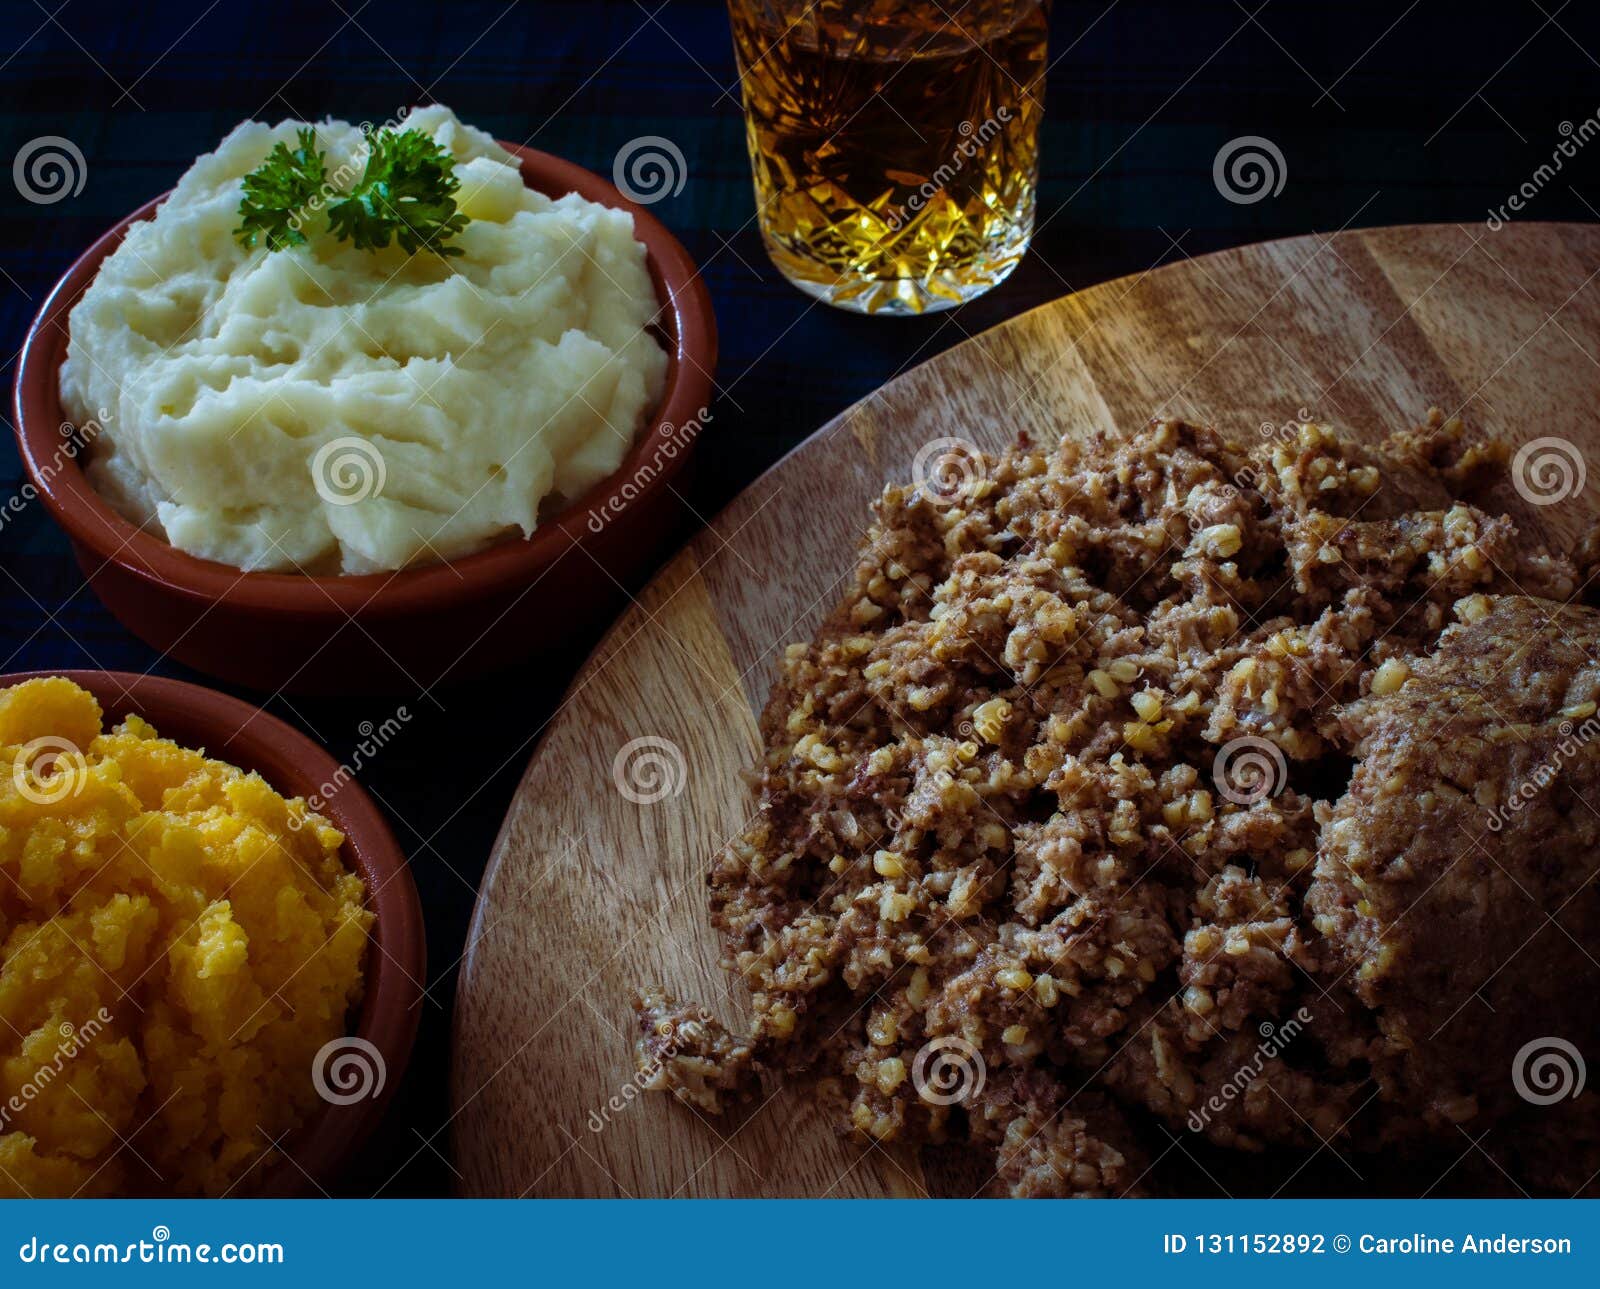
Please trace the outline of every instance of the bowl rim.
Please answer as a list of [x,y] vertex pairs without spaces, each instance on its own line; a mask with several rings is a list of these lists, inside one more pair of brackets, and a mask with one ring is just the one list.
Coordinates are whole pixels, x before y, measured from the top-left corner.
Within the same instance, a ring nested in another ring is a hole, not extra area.
[[[342,857],[366,881],[368,907],[376,914],[363,966],[364,990],[351,1034],[372,1044],[382,1057],[385,1076],[377,1095],[347,1104],[324,1103],[300,1125],[277,1158],[249,1182],[260,1161],[241,1177],[245,1193],[296,1195],[331,1184],[384,1116],[403,1077],[418,1029],[426,974],[426,938],[419,897],[410,866],[381,812],[352,776],[318,810],[345,835]],[[106,729],[132,711],[150,722],[158,734],[260,775],[283,797],[310,796],[338,775],[341,767],[323,747],[282,720],[245,701],[205,687],[167,677],[107,670],[41,669],[0,675],[0,689],[34,678],[64,677],[92,693],[101,705]]]
[[660,308],[657,320],[670,339],[664,397],[618,469],[523,538],[511,536],[471,555],[416,568],[357,575],[250,572],[187,554],[118,514],[91,486],[76,455],[61,461],[62,426],[70,424],[60,403],[59,370],[68,339],[67,319],[107,257],[134,224],[152,216],[172,192],[153,198],[114,225],[78,257],[51,289],[28,328],[19,358],[13,396],[15,432],[27,480],[73,542],[107,564],[115,564],[177,593],[238,608],[287,612],[312,618],[408,613],[530,582],[578,545],[598,512],[613,524],[635,500],[665,485],[688,454],[707,417],[718,345],[710,291],[688,252],[659,220],[599,175],[549,153],[505,142],[500,145],[519,159],[524,184],[555,198],[569,193],[632,214],[635,237],[644,244]]

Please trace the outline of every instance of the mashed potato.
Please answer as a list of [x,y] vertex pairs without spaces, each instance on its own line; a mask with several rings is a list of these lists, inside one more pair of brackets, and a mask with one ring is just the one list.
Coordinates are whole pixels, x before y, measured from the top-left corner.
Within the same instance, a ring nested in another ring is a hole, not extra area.
[[[249,570],[362,573],[464,555],[509,534],[532,532],[545,499],[572,499],[614,470],[662,393],[667,357],[647,328],[658,311],[643,246],[634,239],[630,216],[569,194],[555,201],[524,187],[513,156],[440,105],[413,110],[403,124],[427,132],[456,158],[457,200],[471,221],[453,241],[461,257],[363,251],[326,234],[326,216],[314,214],[304,226],[309,245],[282,251],[244,250],[235,238],[242,178],[304,123],[243,124],[189,169],[155,217],[132,228],[71,313],[69,353],[60,374],[64,406],[74,422],[102,421],[89,478],[119,511],[187,552]],[[346,189],[361,174],[364,135],[349,123],[325,121],[315,126],[331,180]]]
[[0,1197],[224,1192],[318,1105],[312,1062],[321,1045],[344,1033],[347,1011],[359,998],[371,914],[363,908],[364,883],[340,863],[341,835],[298,800],[287,802],[261,779],[164,739],[135,716],[105,734],[94,697],[57,677],[0,690],[0,1170]]

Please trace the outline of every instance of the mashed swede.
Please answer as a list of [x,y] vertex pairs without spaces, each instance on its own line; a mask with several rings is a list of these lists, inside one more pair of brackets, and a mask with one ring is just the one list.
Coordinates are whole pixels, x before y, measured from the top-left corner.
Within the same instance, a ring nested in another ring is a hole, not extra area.
[[[100,421],[89,478],[118,510],[187,552],[249,570],[361,573],[462,555],[538,524],[541,502],[575,497],[614,470],[662,392],[667,356],[648,330],[658,305],[630,216],[570,194],[554,200],[524,187],[513,156],[443,106],[414,109],[404,125],[425,131],[457,158],[458,202],[471,221],[455,241],[461,257],[362,251],[326,235],[323,214],[306,222],[309,245],[285,251],[244,250],[235,239],[241,179],[304,123],[244,123],[191,167],[153,219],[133,226],[72,312],[61,386],[65,410],[75,422]],[[324,121],[315,127],[331,175],[360,176],[363,134],[349,123]]]
[[319,1051],[341,1035],[363,992],[362,965],[375,916],[365,908],[365,884],[341,859],[342,835],[298,798],[286,800],[260,777],[165,739],[136,715],[106,730],[95,697],[63,677],[26,680],[0,694],[0,1197],[143,1194],[220,1194],[261,1180],[255,1169],[276,1159],[271,1146],[318,1110]]

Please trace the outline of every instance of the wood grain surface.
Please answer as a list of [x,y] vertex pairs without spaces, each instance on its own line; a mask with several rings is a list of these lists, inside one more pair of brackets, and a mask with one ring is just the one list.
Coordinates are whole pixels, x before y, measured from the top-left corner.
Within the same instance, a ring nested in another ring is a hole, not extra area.
[[[755,804],[739,774],[758,752],[757,721],[783,645],[809,636],[842,587],[872,499],[887,481],[908,479],[919,448],[949,436],[999,450],[1021,430],[1043,444],[1102,425],[1133,429],[1157,414],[1203,419],[1244,440],[1265,424],[1307,417],[1376,438],[1438,406],[1514,443],[1552,435],[1572,441],[1593,460],[1600,445],[1600,226],[1548,225],[1394,227],[1287,240],[1206,256],[1088,289],[1016,318],[905,373],[835,419],[755,483],[656,577],[581,670],[520,785],[480,891],[458,989],[452,1075],[454,1160],[465,1195],[628,1196],[916,1195],[944,1189],[914,1152],[867,1149],[836,1135],[800,1085],[786,1087],[726,1122],[633,1086],[630,995],[653,981],[737,1024],[748,1011],[742,985],[722,973],[704,899],[708,857],[749,818]],[[1508,506],[1535,533],[1569,540],[1593,511],[1600,471],[1592,471],[1582,501],[1543,508]]]

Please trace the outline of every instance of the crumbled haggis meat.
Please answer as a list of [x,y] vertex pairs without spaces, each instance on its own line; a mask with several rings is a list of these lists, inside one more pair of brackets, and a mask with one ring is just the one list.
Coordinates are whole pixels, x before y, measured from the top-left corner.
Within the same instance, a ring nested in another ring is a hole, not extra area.
[[1514,1078],[1526,1047],[1556,1036],[1589,1052],[1596,1023],[1594,952],[1600,933],[1600,637],[1600,612],[1518,596],[1487,598],[1442,635],[1433,653],[1410,664],[1404,682],[1385,695],[1374,693],[1345,709],[1345,722],[1359,758],[1347,792],[1332,810],[1304,906],[1306,917],[1358,1001],[1376,1017],[1384,1041],[1378,1074],[1394,1095],[1418,1106],[1422,1127],[1449,1132],[1455,1122],[1496,1120],[1529,1104]]
[[[1397,1140],[1389,1125],[1426,1120],[1415,1085],[1397,1073],[1393,1016],[1362,995],[1349,968],[1357,916],[1323,855],[1365,727],[1347,713],[1394,701],[1452,623],[1508,596],[1570,600],[1581,583],[1573,561],[1537,548],[1508,518],[1473,504],[1503,480],[1506,453],[1438,415],[1374,448],[1307,423],[1241,447],[1208,428],[1164,420],[1128,436],[1070,437],[1047,455],[1021,445],[991,460],[956,503],[897,485],[884,491],[846,594],[810,643],[789,646],[763,719],[759,818],[713,861],[709,895],[727,966],[750,985],[756,1021],[743,1039],[709,1024],[661,1057],[683,1011],[657,994],[643,1004],[639,1060],[666,1087],[710,1110],[770,1074],[809,1071],[847,1130],[867,1139],[958,1140],[993,1150],[998,1181],[1017,1195],[1117,1195],[1152,1186],[1137,1132],[1152,1116],[1230,1147]],[[927,1094],[927,1054],[953,1048],[985,1076],[958,1098]],[[1219,751],[1244,739],[1270,774],[1258,797],[1219,775]],[[1306,905],[1313,877],[1329,891],[1320,923]],[[1288,1035],[1262,1060],[1263,1035]]]
[[[1339,1139],[1366,1093],[1355,1076],[1339,1077],[1336,1066],[1306,1068],[1301,1058],[1330,1030],[1339,1030],[1341,1020],[1332,1004],[1295,1000],[1312,1017],[1300,1028],[1283,1029],[1284,1038],[1268,1042],[1279,1029],[1272,1021],[1195,1040],[1185,999],[1180,995],[1134,1026],[1105,1069],[1101,1079],[1113,1094],[1158,1116],[1174,1130],[1199,1131],[1218,1145],[1254,1151],[1270,1144],[1314,1149],[1323,1141]],[[1356,1049],[1364,1058],[1371,1040],[1363,1035]]]
[[1600,522],[1596,522],[1586,529],[1573,551],[1573,559],[1577,566],[1577,575],[1579,586],[1579,595],[1583,602],[1592,605],[1600,604]]
[[1102,1094],[1082,1093],[1067,1108],[1059,1081],[1033,1070],[1010,1074],[1010,1086],[1000,1089],[972,1116],[973,1138],[996,1149],[996,1176],[1006,1190],[1018,1198],[1108,1198],[1141,1196],[1150,1167],[1149,1157],[1134,1140],[1120,1111]]
[[638,1033],[635,1052],[644,1090],[671,1091],[680,1100],[713,1115],[725,1109],[724,1094],[737,1091],[753,1073],[754,1052],[750,1044],[735,1037],[719,1022],[695,1008],[685,1007],[663,991],[655,988],[642,993],[635,1005]]

